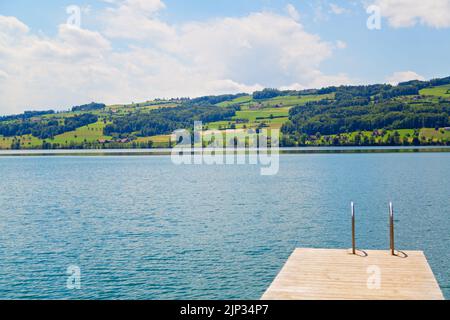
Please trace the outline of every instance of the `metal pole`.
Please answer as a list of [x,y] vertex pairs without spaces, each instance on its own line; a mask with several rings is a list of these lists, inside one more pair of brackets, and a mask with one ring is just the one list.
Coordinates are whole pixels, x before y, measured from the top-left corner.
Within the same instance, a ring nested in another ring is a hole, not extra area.
[[390,246],[391,254],[394,255],[395,255],[395,251],[394,234],[394,214],[393,205],[391,201],[389,204],[389,212],[390,230]]
[[351,207],[352,225],[352,254],[356,254],[356,249],[355,232],[355,213],[354,204],[355,203],[351,202]]

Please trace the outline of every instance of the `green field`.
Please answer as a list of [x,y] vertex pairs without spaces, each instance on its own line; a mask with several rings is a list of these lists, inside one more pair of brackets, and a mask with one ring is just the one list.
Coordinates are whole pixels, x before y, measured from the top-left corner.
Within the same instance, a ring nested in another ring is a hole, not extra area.
[[251,122],[255,121],[259,119],[268,119],[276,117],[288,117],[289,113],[289,108],[268,108],[266,109],[254,110],[238,111],[236,112],[236,116],[232,118],[235,119],[245,119],[250,121]]
[[153,143],[152,147],[161,148],[165,148],[169,146],[169,142],[171,138],[171,136],[169,135],[158,135],[160,136],[144,137],[139,137],[136,139],[136,143],[148,143],[148,141],[151,141]]
[[143,112],[153,110],[164,108],[171,108],[179,106],[179,104],[175,102],[165,101],[149,101],[141,103],[135,103],[127,105],[113,105],[107,106],[105,111],[108,113],[113,113],[117,115],[121,115],[133,112],[139,111]]
[[105,126],[104,121],[99,121],[99,122],[89,125],[78,128],[74,131],[67,132],[56,136],[55,135],[54,139],[49,139],[48,142],[57,143],[63,145],[78,144],[86,142],[95,142],[101,139],[111,139],[111,137],[103,135],[103,130]]
[[257,100],[253,99],[251,95],[244,96],[228,101],[217,104],[219,106],[224,106],[239,105],[243,111],[254,107],[264,108],[281,107],[291,107],[299,105],[303,105],[307,103],[307,102],[323,100],[324,99],[332,99],[334,96],[334,94],[324,94],[322,95],[303,95],[281,96],[269,99],[265,99]]
[[10,149],[13,142],[18,141],[20,140],[20,144],[21,148],[25,149],[30,148],[30,149],[34,148],[38,148],[42,146],[42,140],[39,139],[30,135],[22,135],[24,136],[16,137],[6,137],[0,136],[0,149]]
[[450,98],[450,85],[442,85],[444,86],[439,86],[431,88],[428,88],[420,90],[420,94],[422,95],[429,96],[434,96],[439,97]]
[[270,107],[274,106],[291,107],[299,105],[303,105],[308,102],[317,101],[325,99],[333,99],[335,94],[325,94],[323,95],[307,95],[295,96],[281,96],[277,97],[267,100],[262,100],[262,104]]
[[438,130],[434,129],[426,128],[421,130],[420,134],[426,137],[426,138],[439,139],[446,139],[450,140],[450,130],[440,129]]
[[[96,142],[100,139],[109,139],[112,137],[104,136],[103,133],[104,123],[99,121],[100,122],[86,126],[80,127],[73,131],[67,132],[56,136],[52,139],[44,140],[47,142],[56,143],[62,146],[69,146],[72,144],[82,144],[85,142]],[[18,137],[4,137],[0,136],[0,149],[9,149],[14,141],[20,140],[21,148],[40,148],[44,141],[31,135],[26,135]]]
[[253,101],[253,99],[251,95],[244,95],[246,96],[242,96],[229,101],[225,101],[217,104],[217,105],[222,107],[235,105],[239,105],[251,102]]

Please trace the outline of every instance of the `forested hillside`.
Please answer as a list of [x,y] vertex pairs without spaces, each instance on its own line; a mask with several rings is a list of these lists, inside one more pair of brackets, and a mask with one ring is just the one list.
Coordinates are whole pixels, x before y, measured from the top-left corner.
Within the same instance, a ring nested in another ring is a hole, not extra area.
[[281,146],[374,145],[450,145],[450,77],[428,81],[410,81],[394,86],[385,84],[331,87],[298,91],[292,90],[283,91],[271,88],[249,94],[230,94],[192,98],[159,99],[124,105],[107,105],[95,102],[71,107],[66,111],[28,111],[19,115],[0,116],[0,149],[65,148],[139,148],[172,146],[171,133],[178,129],[192,129],[194,121],[202,121],[206,130],[233,130],[244,131],[253,128],[257,133],[261,128],[281,129]]
[[[450,91],[440,94],[433,94],[450,84],[450,77],[427,82],[419,81],[413,81],[402,83],[397,86],[383,85],[333,87],[322,89],[321,92],[334,93],[334,99],[326,99],[307,103],[305,106],[298,106],[291,109],[289,115],[289,121],[284,124],[282,130],[285,135],[285,139],[291,139],[294,145],[300,139],[302,144],[309,140],[319,140],[323,136],[332,136],[327,143],[332,145],[349,144],[349,141],[341,141],[343,137],[348,138],[348,134],[358,132],[365,136],[371,131],[373,138],[378,137],[380,133],[405,129],[411,129],[434,128],[439,132],[450,126]],[[399,144],[399,141],[382,141],[359,139],[352,144]],[[402,144],[412,143],[416,144],[420,143],[412,137],[403,137]],[[445,144],[449,141],[444,139],[440,141],[427,141],[431,143],[441,143]],[[419,130],[414,130],[416,137],[420,135]],[[433,88],[426,92],[424,88]],[[422,139],[422,143],[428,142]]]

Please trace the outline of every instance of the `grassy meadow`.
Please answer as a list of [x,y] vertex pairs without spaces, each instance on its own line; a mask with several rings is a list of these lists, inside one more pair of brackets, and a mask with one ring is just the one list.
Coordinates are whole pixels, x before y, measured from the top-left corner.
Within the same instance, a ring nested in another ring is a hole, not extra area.
[[442,85],[444,86],[439,86],[431,88],[428,88],[420,90],[420,94],[426,96],[433,96],[437,97],[450,98],[450,85]]

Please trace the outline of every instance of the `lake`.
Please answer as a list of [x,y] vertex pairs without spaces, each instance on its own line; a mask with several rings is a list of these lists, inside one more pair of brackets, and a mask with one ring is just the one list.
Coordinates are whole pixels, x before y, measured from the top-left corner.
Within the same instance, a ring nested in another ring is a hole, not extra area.
[[[446,297],[450,299],[450,153],[425,153],[286,154],[280,156],[279,174],[272,176],[261,176],[259,166],[247,165],[219,166],[174,166],[168,156],[135,155],[131,156],[5,156],[0,158],[0,299],[259,299],[270,284],[295,247],[346,248],[351,247],[350,202],[355,201],[357,220],[357,246],[364,249],[389,249],[388,202],[393,201],[396,214],[396,247],[403,250],[423,250]],[[68,266],[77,266],[81,273],[81,290],[67,288]]]

